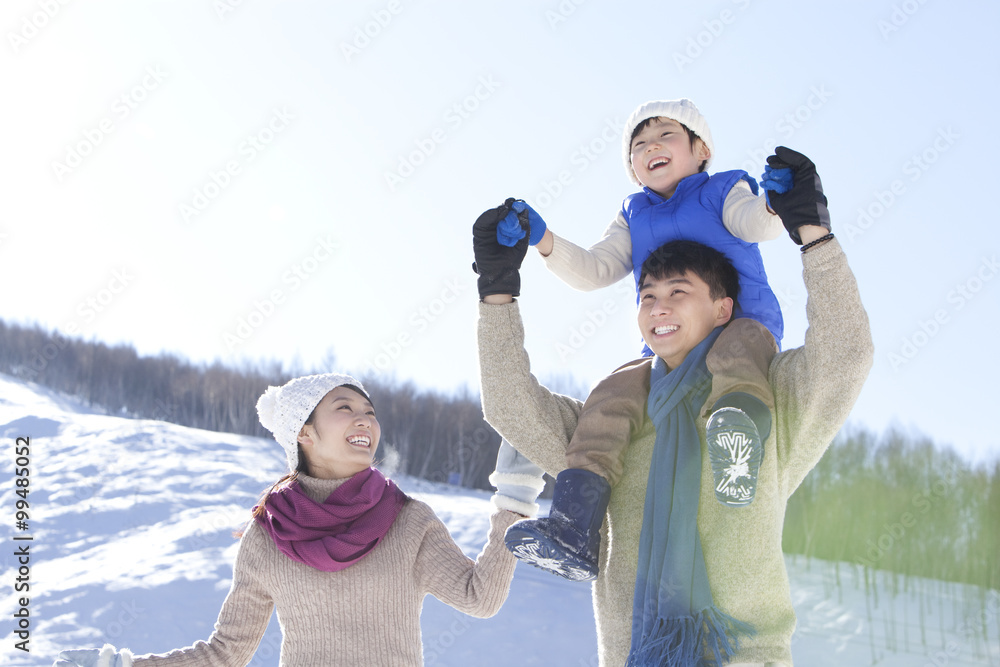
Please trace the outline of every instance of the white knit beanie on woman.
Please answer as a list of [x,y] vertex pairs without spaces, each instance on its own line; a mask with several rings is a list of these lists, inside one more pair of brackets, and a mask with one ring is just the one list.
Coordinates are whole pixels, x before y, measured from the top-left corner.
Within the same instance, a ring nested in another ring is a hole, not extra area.
[[275,438],[285,451],[289,469],[294,472],[299,466],[298,447],[298,435],[309,416],[325,395],[337,387],[347,385],[357,388],[367,397],[367,392],[359,381],[349,375],[329,373],[301,377],[294,379],[279,387],[271,386],[258,399],[256,406],[260,422]]
[[706,170],[715,152],[713,140],[707,122],[691,100],[682,97],[682,99],[649,101],[639,106],[630,116],[626,122],[623,131],[623,158],[628,177],[635,185],[643,186],[637,178],[631,164],[631,148],[632,134],[636,127],[648,118],[661,117],[671,119],[681,123],[703,140],[710,152],[710,156],[706,163]]

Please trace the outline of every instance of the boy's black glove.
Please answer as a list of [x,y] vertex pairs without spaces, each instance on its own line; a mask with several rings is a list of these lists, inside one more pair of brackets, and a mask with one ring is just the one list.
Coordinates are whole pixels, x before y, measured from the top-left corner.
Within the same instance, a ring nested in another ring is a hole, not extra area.
[[509,197],[501,206],[487,211],[480,215],[473,226],[473,246],[475,259],[473,270],[479,275],[478,284],[480,298],[494,294],[509,294],[515,297],[519,295],[520,279],[519,270],[528,247],[529,239],[528,215],[526,211],[517,215],[520,224],[526,234],[512,246],[508,247],[498,242],[497,226],[507,216],[516,200]]
[[814,164],[809,158],[786,147],[780,146],[775,149],[775,154],[767,158],[768,165],[774,170],[787,168],[791,169],[793,176],[793,183],[790,189],[782,193],[778,189],[768,191],[768,201],[771,207],[780,217],[792,240],[801,246],[802,242],[797,229],[804,225],[820,225],[830,232],[831,226],[829,212],[827,208],[827,200]]

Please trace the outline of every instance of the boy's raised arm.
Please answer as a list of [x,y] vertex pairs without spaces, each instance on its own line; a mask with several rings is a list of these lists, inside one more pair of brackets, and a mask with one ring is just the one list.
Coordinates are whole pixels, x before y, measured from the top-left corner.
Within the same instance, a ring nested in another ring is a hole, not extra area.
[[630,232],[623,215],[620,211],[606,229],[602,238],[589,248],[585,249],[547,230],[537,247],[548,269],[568,285],[580,291],[590,291],[612,285],[631,273],[632,268]]
[[607,228],[602,239],[589,248],[585,249],[554,234],[548,229],[544,219],[524,201],[511,198],[493,212],[504,210],[504,217],[498,221],[497,239],[502,246],[513,247],[517,242],[527,236],[529,245],[534,245],[542,257],[548,269],[570,286],[581,291],[590,291],[611,285],[632,272],[631,249],[631,237],[625,216],[621,211]]
[[759,243],[776,239],[785,231],[779,217],[768,209],[766,197],[754,194],[746,180],[739,180],[727,195],[723,204],[722,219],[724,225],[731,234],[744,241],[752,243]]

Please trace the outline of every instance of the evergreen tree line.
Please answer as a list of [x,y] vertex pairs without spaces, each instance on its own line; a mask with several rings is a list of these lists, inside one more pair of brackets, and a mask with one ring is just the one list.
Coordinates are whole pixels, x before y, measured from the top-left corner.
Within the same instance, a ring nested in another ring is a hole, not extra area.
[[[843,432],[789,500],[782,546],[787,553],[857,564],[867,571],[876,569],[1000,589],[1000,461],[989,467],[972,465],[950,450],[937,447],[927,439],[891,432],[879,437],[862,428]],[[171,355],[140,357],[132,347],[69,339],[56,333],[0,321],[0,371],[77,397],[108,414],[162,420],[193,427],[270,438],[257,420],[255,402],[268,385],[280,385],[294,376],[276,364],[238,369],[218,364],[196,365]],[[382,428],[382,455],[391,459],[392,470],[425,479],[487,490],[500,438],[483,419],[478,397],[463,391],[449,396],[380,377],[362,378],[375,403]]]

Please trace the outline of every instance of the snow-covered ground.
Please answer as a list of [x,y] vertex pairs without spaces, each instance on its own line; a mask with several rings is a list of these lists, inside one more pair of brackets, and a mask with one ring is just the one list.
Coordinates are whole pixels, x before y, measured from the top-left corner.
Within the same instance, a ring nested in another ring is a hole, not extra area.
[[[283,472],[283,455],[273,441],[197,430],[161,422],[126,419],[95,414],[74,400],[0,375],[0,437],[2,441],[0,504],[5,533],[0,581],[0,614],[5,620],[0,658],[1,665],[49,665],[60,649],[112,643],[138,652],[165,651],[208,637],[227,591],[236,545],[232,533],[246,518],[260,491]],[[799,625],[792,648],[797,665],[811,667],[876,665],[910,667],[1000,664],[1000,593],[925,580],[877,577],[876,595],[867,596],[860,567],[787,557]],[[589,589],[519,564],[507,603],[495,618],[482,620],[465,616],[429,597],[425,602],[422,623],[426,664],[451,666],[546,665],[580,667],[598,664]],[[399,476],[401,488],[432,505],[470,556],[476,555],[485,540],[489,511],[488,494]],[[17,528],[17,438],[31,438],[27,530]],[[281,636],[273,618],[252,665],[276,665]],[[27,612],[28,653],[17,649],[17,630]]]

